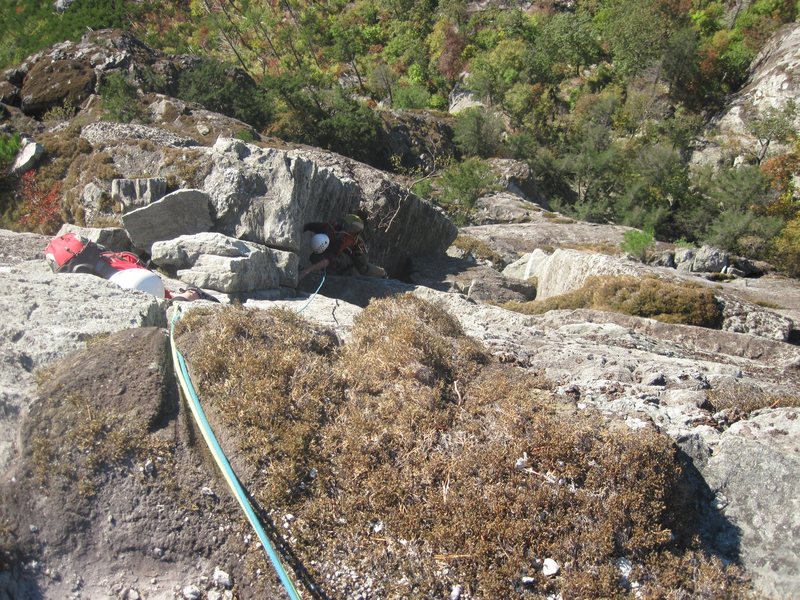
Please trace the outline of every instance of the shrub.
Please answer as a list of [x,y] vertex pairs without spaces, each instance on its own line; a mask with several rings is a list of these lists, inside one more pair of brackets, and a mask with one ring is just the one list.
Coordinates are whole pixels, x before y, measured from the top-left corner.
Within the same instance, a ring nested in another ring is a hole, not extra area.
[[466,156],[476,156],[487,158],[499,155],[504,127],[499,117],[483,108],[470,108],[458,114],[454,128],[454,141],[459,150]]
[[19,221],[20,225],[28,229],[37,231],[44,234],[51,234],[56,232],[61,223],[61,209],[60,182],[56,182],[48,189],[42,189],[38,182],[34,171],[28,171],[22,176],[21,195],[23,199],[21,210],[22,215]]
[[412,109],[423,109],[428,108],[431,98],[430,94],[423,86],[416,84],[409,84],[411,85],[402,86],[395,89],[393,95],[393,105],[399,108]]
[[635,230],[630,230],[626,232],[620,245],[621,250],[637,258],[642,261],[645,261],[648,253],[652,248],[654,244],[654,233],[652,228],[648,228],[643,231]]
[[737,383],[712,389],[707,394],[707,399],[711,406],[711,411],[716,412],[725,410],[733,414],[737,419],[746,418],[756,410],[767,408],[800,407],[800,398],[772,391],[768,392],[756,386]]
[[781,268],[786,270],[792,277],[800,277],[800,215],[788,222],[780,233],[772,242],[772,251],[771,256]]
[[685,324],[719,329],[722,321],[721,307],[710,289],[693,285],[672,283],[653,278],[642,278],[630,276],[591,276],[581,288],[572,292],[543,300],[523,303],[511,302],[503,306],[508,309],[527,314],[540,314],[552,310],[580,308],[602,310],[655,319],[663,322]]
[[0,134],[0,176],[4,175],[4,172],[15,159],[21,145],[20,135],[17,133],[13,134]]
[[493,190],[495,183],[495,178],[488,163],[478,158],[469,158],[464,161],[455,163],[449,166],[444,170],[440,179],[440,184],[442,189],[441,198],[445,204],[454,204],[468,210],[472,209],[479,198]]
[[259,87],[251,78],[239,69],[211,59],[207,59],[181,74],[178,84],[178,97],[184,100],[198,103],[208,110],[218,112],[245,122],[260,130],[267,126],[272,119],[272,103],[264,89]]
[[121,73],[110,73],[100,83],[99,90],[107,116],[108,120],[129,123],[135,120],[146,121],[146,113],[139,99],[136,87]]

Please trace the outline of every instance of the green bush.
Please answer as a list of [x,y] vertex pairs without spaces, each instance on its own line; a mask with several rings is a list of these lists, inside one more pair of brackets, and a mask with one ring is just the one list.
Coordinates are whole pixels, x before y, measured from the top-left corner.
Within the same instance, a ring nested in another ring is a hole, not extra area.
[[272,119],[272,106],[268,94],[241,70],[212,59],[208,59],[181,74],[178,85],[178,97],[184,100],[198,103],[209,110],[221,113],[248,123],[258,130],[262,130]]
[[440,181],[441,189],[441,200],[446,204],[453,204],[469,210],[473,208],[477,199],[493,190],[495,182],[495,178],[488,163],[478,158],[469,158],[464,161],[455,163],[451,165],[443,171]]
[[107,119],[124,123],[129,123],[135,120],[146,121],[147,117],[145,110],[140,101],[136,87],[121,73],[111,73],[104,77],[100,84],[99,89]]
[[3,176],[5,170],[15,158],[21,145],[20,135],[17,133],[13,134],[0,134],[0,176]]
[[409,109],[423,109],[428,108],[431,98],[430,94],[423,86],[416,84],[412,84],[396,88],[394,92],[393,97],[393,103],[395,107]]
[[501,150],[504,128],[500,117],[484,108],[475,108],[466,109],[458,115],[454,128],[454,142],[464,156],[476,156],[487,158],[499,155]]
[[649,251],[653,247],[654,241],[654,233],[652,228],[648,228],[643,231],[637,230],[631,230],[626,232],[620,245],[621,250],[643,261],[645,260]]

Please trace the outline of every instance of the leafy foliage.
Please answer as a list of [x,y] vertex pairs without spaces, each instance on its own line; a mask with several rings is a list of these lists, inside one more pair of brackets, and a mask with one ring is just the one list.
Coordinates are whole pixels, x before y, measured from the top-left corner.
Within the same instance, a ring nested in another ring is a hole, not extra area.
[[620,248],[624,251],[644,261],[648,252],[652,248],[654,241],[654,234],[652,229],[647,229],[643,231],[635,230],[627,231],[624,235]]
[[178,96],[185,100],[196,102],[209,110],[221,113],[241,120],[260,130],[264,128],[271,120],[271,101],[267,93],[256,85],[245,73],[215,60],[206,60],[181,74],[178,86]]
[[99,91],[103,101],[103,107],[109,120],[127,123],[135,120],[142,121],[146,120],[146,112],[139,99],[136,87],[122,73],[112,73],[103,78],[99,86]]
[[15,158],[21,145],[20,135],[17,133],[13,134],[0,134],[0,172],[4,171],[12,162]]

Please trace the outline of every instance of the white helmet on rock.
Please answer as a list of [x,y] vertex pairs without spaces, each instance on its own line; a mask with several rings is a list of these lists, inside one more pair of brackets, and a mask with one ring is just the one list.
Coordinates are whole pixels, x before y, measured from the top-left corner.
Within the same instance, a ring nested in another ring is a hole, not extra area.
[[155,273],[146,269],[138,268],[120,270],[108,279],[123,288],[128,289],[135,289],[152,295],[158,298],[165,298],[165,290],[161,278]]
[[316,233],[311,239],[311,245],[312,251],[316,254],[321,254],[329,247],[330,243],[330,239],[326,234],[322,233]]

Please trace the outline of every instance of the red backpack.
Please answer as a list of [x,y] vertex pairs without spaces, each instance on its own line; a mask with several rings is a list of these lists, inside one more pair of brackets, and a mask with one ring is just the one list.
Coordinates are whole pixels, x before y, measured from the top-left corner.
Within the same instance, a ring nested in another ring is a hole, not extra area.
[[101,246],[72,233],[53,238],[45,249],[45,256],[53,271],[59,273],[69,272],[74,273],[87,273],[96,275],[107,279],[118,271],[133,268],[147,268],[137,256],[130,252],[113,252],[107,251]]

